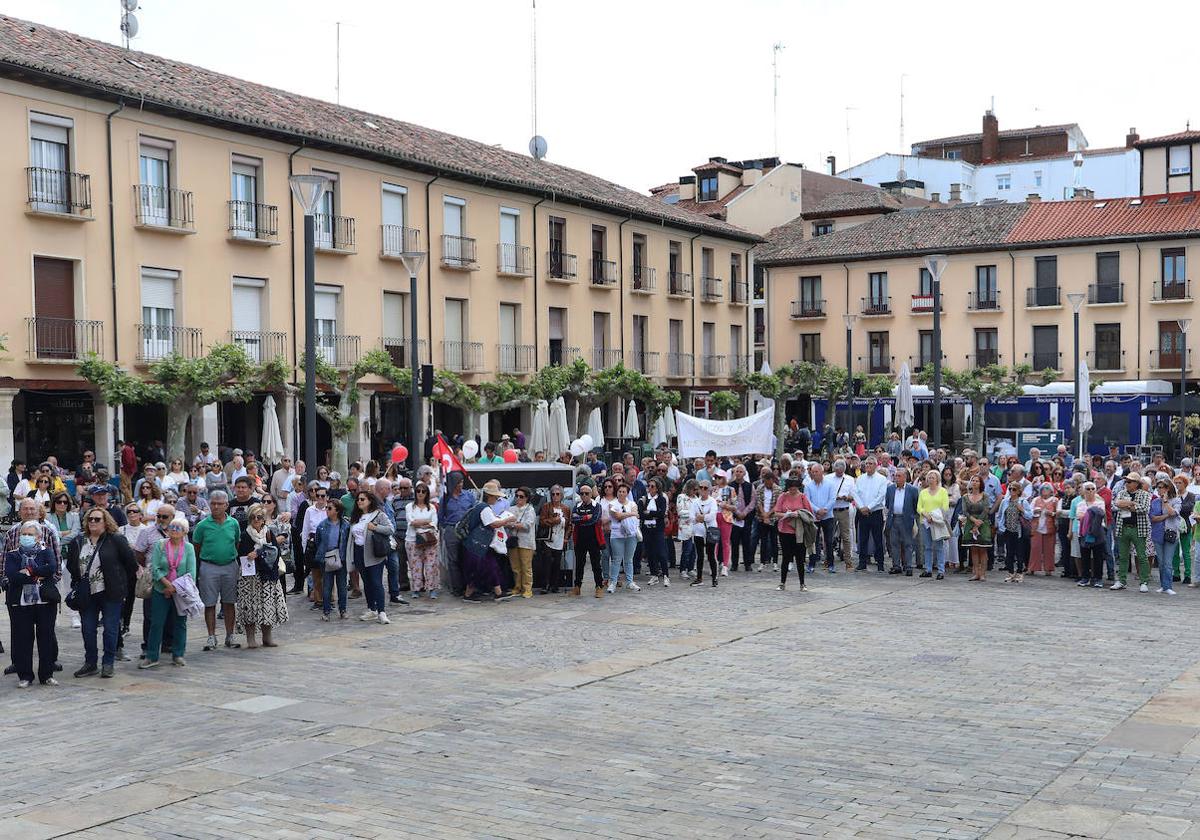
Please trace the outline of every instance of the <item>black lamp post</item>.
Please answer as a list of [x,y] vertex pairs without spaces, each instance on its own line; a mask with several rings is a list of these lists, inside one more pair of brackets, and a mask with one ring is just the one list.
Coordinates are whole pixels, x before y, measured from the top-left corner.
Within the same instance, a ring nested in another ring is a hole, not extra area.
[[941,254],[936,254],[926,257],[926,267],[931,276],[931,284],[933,315],[932,338],[933,369],[932,410],[932,447],[941,448],[941,399],[942,353],[940,309],[940,279],[948,263],[948,256]]
[[404,250],[400,255],[400,259],[409,274],[410,282],[409,308],[410,312],[410,363],[411,371],[409,464],[414,475],[419,464],[423,442],[421,434],[421,400],[419,390],[419,378],[420,366],[418,349],[417,284],[417,277],[426,257],[426,252],[420,249],[419,232],[415,230],[406,230]]
[[296,201],[300,204],[304,214],[305,346],[305,377],[304,410],[305,426],[304,457],[307,468],[314,476],[317,470],[316,417],[316,382],[315,267],[315,216],[329,182],[325,177],[309,174],[297,174],[289,177],[289,183]]
[[852,438],[851,429],[853,422],[853,383],[852,360],[852,331],[857,318],[855,314],[847,312],[843,315],[846,328],[846,360],[847,382],[847,400],[846,431]]
[[1185,402],[1187,358],[1187,335],[1191,319],[1187,318],[1179,318],[1178,323],[1181,335],[1180,352],[1181,356],[1180,365],[1180,400],[1179,423],[1179,454],[1178,459],[1181,463],[1185,456],[1186,438],[1186,430],[1185,426],[1186,420]]
[[1080,375],[1080,310],[1085,297],[1084,293],[1069,293],[1067,297],[1073,309],[1074,363],[1074,400],[1073,423],[1074,436],[1076,440],[1076,453],[1078,457],[1083,457],[1084,453],[1083,438],[1083,431],[1079,423],[1079,413],[1082,399]]

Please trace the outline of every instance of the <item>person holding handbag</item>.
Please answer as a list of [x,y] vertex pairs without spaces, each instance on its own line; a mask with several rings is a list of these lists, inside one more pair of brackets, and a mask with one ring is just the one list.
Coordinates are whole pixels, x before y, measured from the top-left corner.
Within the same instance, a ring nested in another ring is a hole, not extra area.
[[[642,539],[643,550],[648,560],[651,576],[648,583],[653,584],[660,579],[664,587],[670,587],[670,572],[664,531],[669,507],[669,499],[662,490],[662,480],[655,476],[647,481],[647,494],[638,501],[640,531]],[[629,588],[633,591],[637,591],[637,585],[628,580]]]
[[184,575],[196,576],[196,560],[193,546],[187,540],[188,525],[186,519],[179,515],[166,525],[167,538],[154,543],[149,561],[152,589],[149,599],[149,626],[145,656],[138,669],[150,669],[158,666],[166,623],[170,621],[172,625],[171,643],[172,665],[185,666],[187,616],[177,612],[174,600],[174,581]]
[[340,504],[327,504],[323,510],[326,518],[317,525],[310,539],[314,546],[312,566],[314,577],[320,575],[319,591],[323,593],[321,604],[323,610],[322,619],[327,622],[330,618],[335,583],[337,588],[337,600],[340,620],[347,619],[347,598],[350,525]]
[[720,542],[720,530],[717,522],[722,518],[718,515],[719,506],[716,500],[711,497],[710,483],[706,480],[698,484],[698,496],[692,501],[691,514],[693,537],[696,548],[696,579],[689,585],[696,586],[703,584],[703,564],[699,561],[702,554],[707,558],[713,587],[718,586],[718,569],[717,548]]
[[529,487],[521,487],[515,491],[515,503],[510,510],[515,520],[508,526],[509,534],[509,560],[514,579],[513,594],[526,598],[532,598],[532,583],[533,577],[532,566],[536,532],[536,513],[531,501],[532,492]]
[[59,594],[54,578],[59,566],[59,559],[54,549],[45,543],[41,529],[36,522],[27,521],[20,524],[17,547],[5,554],[4,573],[7,580],[6,598],[11,632],[11,659],[17,675],[19,688],[28,688],[34,679],[33,660],[33,647],[36,640],[38,650],[37,678],[42,685],[59,685],[53,676],[58,647],[55,631],[55,623]]
[[944,580],[946,560],[946,550],[949,539],[950,510],[948,493],[941,485],[941,477],[937,469],[930,469],[925,476],[926,487],[919,492],[917,510],[919,518],[925,564],[920,577],[925,578],[932,577],[936,558],[937,580]]
[[728,475],[724,470],[718,469],[713,474],[711,496],[718,505],[720,512],[717,518],[717,526],[720,537],[717,553],[721,576],[728,576],[730,560],[732,529],[737,507],[732,490],[728,485]]
[[[136,578],[137,564],[131,547],[118,530],[117,522],[108,511],[96,507],[88,510],[84,520],[84,532],[75,538],[68,548],[67,565],[72,584],[71,598],[81,615],[82,633],[85,650],[85,664],[75,672],[75,677],[86,677],[98,674],[104,678],[112,678],[119,640],[120,625],[124,601]],[[96,634],[101,622],[103,626],[103,657],[98,668]]]
[[382,575],[390,547],[390,538],[394,533],[394,528],[386,515],[382,512],[374,495],[366,489],[356,491],[354,498],[354,507],[351,516],[351,534],[354,565],[361,570],[367,609],[359,620],[390,624],[386,611],[386,595],[383,584]]
[[785,591],[788,573],[793,567],[799,578],[800,591],[806,591],[805,576],[807,551],[803,531],[804,526],[800,518],[800,511],[807,512],[811,530],[815,535],[815,515],[807,496],[801,490],[803,481],[798,477],[788,477],[785,490],[776,501],[770,515],[777,526],[781,551],[779,591]]
[[438,557],[438,520],[436,507],[432,505],[430,488],[423,481],[415,486],[413,500],[404,505],[407,525],[404,539],[407,559],[410,587],[414,597],[419,597],[422,591],[427,592],[431,600],[438,598],[440,587],[440,565]]
[[1181,504],[1172,481],[1164,474],[1159,474],[1149,510],[1149,518],[1151,525],[1151,538],[1158,564],[1160,577],[1160,586],[1157,591],[1162,594],[1175,595],[1172,578],[1173,574],[1172,556],[1179,541],[1179,534],[1182,524],[1180,513]]
[[549,501],[543,505],[539,514],[539,524],[545,536],[543,543],[544,572],[543,574],[544,586],[541,594],[559,593],[562,565],[562,558],[567,536],[570,519],[570,511],[563,502],[563,488],[558,484],[551,486]]
[[[285,597],[280,581],[280,548],[286,541],[285,535],[269,530],[267,511],[262,503],[255,503],[246,510],[246,526],[239,539],[238,556],[246,561],[237,585],[236,631],[245,632],[248,648],[258,648],[257,633],[261,626],[261,643],[263,647],[277,647],[272,638],[272,627],[288,622],[289,615]],[[245,572],[252,568],[251,574]]]
[[[610,522],[611,522],[608,541],[610,552],[610,562],[606,575],[607,581],[607,591],[610,595],[615,592],[618,577],[624,572],[626,585],[632,592],[641,589],[633,582],[633,556],[638,539],[639,505],[629,498],[629,487],[622,482],[616,489],[616,499],[608,504]],[[650,584],[655,582],[652,576]]]

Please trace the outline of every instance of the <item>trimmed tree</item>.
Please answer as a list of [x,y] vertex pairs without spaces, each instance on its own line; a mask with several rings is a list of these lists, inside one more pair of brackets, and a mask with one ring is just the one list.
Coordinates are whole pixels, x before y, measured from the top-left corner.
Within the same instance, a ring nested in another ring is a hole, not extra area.
[[528,386],[527,397],[530,402],[542,399],[549,401],[561,396],[572,397],[577,403],[580,428],[575,430],[578,435],[586,430],[587,417],[593,409],[602,406],[615,397],[634,400],[647,406],[647,426],[652,424],[667,406],[677,406],[681,397],[678,391],[663,389],[643,374],[625,367],[622,363],[600,370],[593,370],[583,359],[577,359],[569,365],[548,366],[539,370]]
[[820,369],[814,364],[807,362],[781,365],[769,374],[758,372],[744,373],[738,374],[737,381],[749,388],[755,390],[764,397],[772,400],[774,404],[774,431],[776,439],[776,456],[783,455],[786,424],[786,404],[788,400],[817,392],[820,381]]
[[[977,452],[983,452],[986,412],[988,400],[1013,398],[1022,395],[1022,383],[1017,377],[1010,377],[1008,369],[1000,365],[987,365],[962,371],[956,371],[943,366],[942,371],[943,386],[970,401],[972,408],[972,448]],[[916,380],[927,385],[932,385],[932,366],[924,366],[917,374]]]
[[728,390],[722,390],[712,393],[710,399],[715,412],[720,419],[727,420],[741,407],[741,397],[738,393]]
[[891,376],[883,374],[856,375],[859,382],[859,395],[868,399],[867,427],[865,430],[869,447],[872,439],[871,419],[880,399],[890,398],[894,395],[895,383]]
[[[332,404],[318,399],[316,406],[317,413],[330,425],[332,442],[332,469],[344,475],[348,472],[348,440],[354,429],[354,411],[360,395],[358,386],[361,379],[374,375],[395,383],[399,378],[398,371],[388,353],[380,348],[365,353],[351,368],[337,369],[322,356],[316,358],[316,377],[318,385],[323,385],[337,395],[337,402]],[[305,368],[305,359],[302,353],[298,366],[302,372]]]
[[256,391],[280,391],[287,387],[288,368],[280,358],[259,365],[253,362],[242,347],[236,344],[216,344],[202,357],[189,358],[173,353],[151,364],[148,379],[142,379],[94,355],[83,361],[77,368],[78,374],[98,388],[103,399],[110,405],[134,405],[159,404],[166,406],[167,416],[166,448],[169,458],[186,458],[184,439],[189,416],[204,406],[217,402],[248,402]]

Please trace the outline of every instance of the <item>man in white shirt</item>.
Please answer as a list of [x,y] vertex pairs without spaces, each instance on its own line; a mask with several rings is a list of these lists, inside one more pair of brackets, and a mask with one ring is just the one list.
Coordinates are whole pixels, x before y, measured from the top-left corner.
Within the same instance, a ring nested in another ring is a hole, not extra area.
[[1030,458],[1025,462],[1024,467],[1025,473],[1028,474],[1032,469],[1032,464],[1041,460],[1041,454],[1038,448],[1035,447],[1030,449]]
[[272,476],[270,484],[270,494],[277,499],[277,510],[283,511],[288,509],[287,504],[292,485],[292,479],[297,475],[292,466],[291,458],[285,455],[281,458],[280,467],[276,469]]
[[845,460],[838,458],[833,465],[833,474],[827,478],[835,484],[835,499],[833,503],[833,514],[837,524],[839,542],[843,561],[847,570],[853,569],[851,546],[851,506],[854,500],[855,478],[847,473]]
[[884,573],[884,554],[883,527],[885,503],[888,481],[877,469],[877,460],[872,456],[868,456],[864,462],[866,472],[858,478],[855,484],[854,497],[857,513],[858,552],[859,562],[856,570],[863,571],[868,568],[868,547],[873,548],[878,573]]

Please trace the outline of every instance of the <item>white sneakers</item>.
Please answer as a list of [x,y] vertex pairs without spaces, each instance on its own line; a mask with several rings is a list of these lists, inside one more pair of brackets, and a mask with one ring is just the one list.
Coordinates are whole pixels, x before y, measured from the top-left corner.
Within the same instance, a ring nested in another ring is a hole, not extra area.
[[[632,592],[637,592],[641,591],[641,587],[631,580],[627,585],[627,589]],[[664,585],[669,585],[669,581],[664,578]]]
[[651,575],[647,581],[647,586],[652,586],[657,584],[660,579],[656,576]]
[[607,594],[614,594],[616,586],[615,582],[610,581],[610,582],[607,588]]
[[720,571],[721,576],[728,576],[729,574],[729,570],[727,566],[722,566],[721,569],[721,573]]
[[1109,590],[1116,591],[1122,590],[1126,588],[1126,584],[1122,582],[1118,581],[1111,586]]
[[79,614],[76,612],[72,612],[72,629],[81,629],[81,620]]
[[387,615],[386,612],[380,611],[377,618],[379,624],[385,625],[390,624],[390,620]]
[[360,616],[360,620],[365,622],[368,621],[378,621],[378,614],[372,611],[368,610]]
[[1143,583],[1142,583],[1139,588],[1139,592],[1143,593],[1147,593],[1149,591],[1148,586],[1147,584]]
[[670,585],[669,574],[662,577],[662,582],[664,587],[669,587]]
[[1157,593],[1162,594],[1170,595],[1172,596],[1178,594],[1171,588],[1164,589],[1160,587],[1156,591]]

